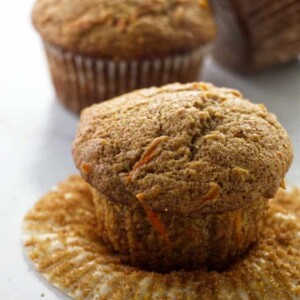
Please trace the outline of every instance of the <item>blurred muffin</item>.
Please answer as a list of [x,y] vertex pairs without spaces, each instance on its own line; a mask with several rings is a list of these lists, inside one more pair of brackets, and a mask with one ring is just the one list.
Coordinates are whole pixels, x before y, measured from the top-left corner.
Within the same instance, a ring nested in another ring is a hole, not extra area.
[[255,1],[239,0],[235,1],[231,0],[212,0],[212,3],[218,24],[219,34],[213,50],[214,55],[219,62],[231,68],[246,72],[250,72],[261,71],[270,67],[291,61],[296,59],[300,53],[300,2],[292,0],[273,0]]
[[238,91],[201,83],[167,85],[163,87],[140,90],[94,106],[83,111],[73,150],[74,160],[84,179],[95,188],[93,194],[100,235],[104,242],[123,255],[123,262],[142,268],[164,272],[182,268],[190,270],[205,266],[210,268],[221,269],[243,253],[258,239],[268,199],[274,196],[286,173],[292,160],[292,147],[288,135],[273,115],[269,113],[263,105],[256,105],[244,99]]
[[32,13],[33,23],[43,39],[53,81],[58,97],[71,111],[79,112],[82,108],[141,87],[158,86],[171,82],[189,82],[197,79],[203,56],[206,52],[207,46],[215,37],[215,25],[209,6],[206,1],[191,0],[182,1],[176,0],[154,0],[150,1],[136,0],[113,0],[109,1],[99,0],[64,0],[60,1],[52,0],[37,0]]

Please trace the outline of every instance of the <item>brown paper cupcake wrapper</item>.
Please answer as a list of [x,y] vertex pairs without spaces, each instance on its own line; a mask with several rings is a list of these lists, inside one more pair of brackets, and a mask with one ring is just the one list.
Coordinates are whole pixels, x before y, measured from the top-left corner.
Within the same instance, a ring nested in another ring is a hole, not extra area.
[[161,86],[168,83],[179,82],[185,83],[197,80],[199,75],[199,71],[202,64],[203,56],[208,52],[208,46],[203,46],[195,50],[185,54],[167,57],[159,59],[151,59],[136,61],[117,61],[113,60],[96,58],[73,53],[45,43],[44,45],[48,60],[52,79],[58,98],[66,107],[75,112],[79,112],[84,108],[96,103],[110,99],[114,97],[137,89],[154,86]]
[[120,257],[105,247],[97,237],[97,231],[95,211],[92,200],[91,188],[79,176],[73,176],[53,189],[41,199],[27,215],[23,224],[23,234],[24,246],[29,259],[37,270],[53,285],[75,299],[206,299],[271,299],[300,299],[300,191],[296,190],[291,193],[281,192],[271,203],[269,211],[266,217],[266,224],[259,243],[237,262],[223,272],[205,271],[186,272],[182,271],[165,274],[152,273],[140,270],[121,263]]
[[212,0],[217,20],[219,24],[219,35],[213,50],[213,54],[217,60],[224,65],[237,70],[245,72],[259,72],[274,66],[287,63],[291,61],[296,61],[300,53],[300,2],[296,0],[255,1],[237,0],[235,4],[228,0]]
[[99,235],[107,245],[117,252],[124,254],[123,262],[147,270],[166,272],[183,269],[194,270],[206,266],[214,269],[221,270],[245,252],[250,246],[256,242],[260,234],[267,207],[267,201],[263,198],[253,201],[246,207],[237,210],[214,214],[205,214],[197,213],[185,215],[181,214],[171,214],[167,212],[155,213],[138,203],[133,207],[111,202],[93,188],[93,199],[95,204]]

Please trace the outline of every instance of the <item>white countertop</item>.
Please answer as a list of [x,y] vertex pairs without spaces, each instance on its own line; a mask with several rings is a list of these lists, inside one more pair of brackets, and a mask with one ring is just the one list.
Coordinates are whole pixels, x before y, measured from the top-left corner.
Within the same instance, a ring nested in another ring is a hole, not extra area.
[[[35,202],[55,184],[76,171],[72,161],[70,151],[78,120],[76,116],[62,108],[55,100],[50,82],[44,57],[39,39],[30,24],[29,16],[33,0],[25,0],[19,1],[1,1],[0,35],[1,39],[0,56],[0,164],[1,168],[0,179],[1,184],[0,213],[0,299],[41,299],[67,299],[61,293],[47,285],[30,267],[25,260],[22,252],[20,230],[22,218]],[[241,76],[229,72],[221,68],[209,58],[206,62],[202,79],[220,86],[225,86],[239,89],[254,102],[264,103],[276,115],[292,137],[295,153],[294,163],[287,177],[289,184],[300,185],[300,62],[257,76]]]

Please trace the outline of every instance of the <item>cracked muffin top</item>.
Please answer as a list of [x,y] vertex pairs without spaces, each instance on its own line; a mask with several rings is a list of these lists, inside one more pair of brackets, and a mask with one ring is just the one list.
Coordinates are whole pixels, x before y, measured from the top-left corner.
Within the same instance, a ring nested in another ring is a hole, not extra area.
[[262,104],[254,104],[247,100],[236,90],[220,88],[204,83],[192,83],[188,84],[173,84],[158,88],[153,88],[136,91],[86,109],[82,113],[77,135],[73,147],[73,155],[77,167],[86,181],[112,201],[130,205],[141,202],[153,211],[178,213],[221,212],[247,206],[248,203],[261,197],[270,198],[274,196],[281,183],[292,161],[292,144],[286,132],[274,116]]
[[79,53],[117,59],[136,59],[156,57],[182,53],[196,48],[213,40],[216,34],[215,25],[210,8],[206,0],[154,0],[150,1],[138,0],[37,0],[32,13],[33,23],[45,41],[67,50],[74,51]]

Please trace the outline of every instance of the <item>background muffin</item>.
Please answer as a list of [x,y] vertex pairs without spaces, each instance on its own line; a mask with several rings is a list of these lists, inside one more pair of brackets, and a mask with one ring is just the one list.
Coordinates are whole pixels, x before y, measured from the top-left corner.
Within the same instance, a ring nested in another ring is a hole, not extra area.
[[82,114],[77,137],[74,144],[73,154],[75,162],[85,180],[95,188],[94,196],[99,222],[99,233],[105,241],[118,251],[124,254],[125,261],[137,266],[154,270],[165,271],[181,268],[193,269],[202,266],[222,268],[247,249],[251,244],[257,240],[268,199],[274,196],[283,179],[292,159],[292,146],[286,133],[273,115],[269,113],[263,105],[256,105],[244,99],[237,91],[201,83],[193,83],[184,85],[177,84],[137,91],[85,110]]
[[37,0],[32,16],[34,25],[40,33],[44,42],[54,85],[59,99],[70,109],[77,112],[84,107],[96,102],[102,101],[137,88],[162,85],[169,82],[187,82],[197,79],[203,55],[206,50],[206,45],[215,38],[215,26],[207,1],[190,0],[186,1],[170,0],[155,0],[151,1],[135,0],[114,0],[110,1],[98,0],[64,0],[60,1],[52,0]]
[[300,2],[287,0],[261,1],[256,1],[240,0],[236,1],[230,0],[212,0],[212,2],[218,25],[219,33],[213,52],[216,59],[226,66],[242,71],[260,71],[268,68],[272,66],[288,62],[297,58],[300,52]]

